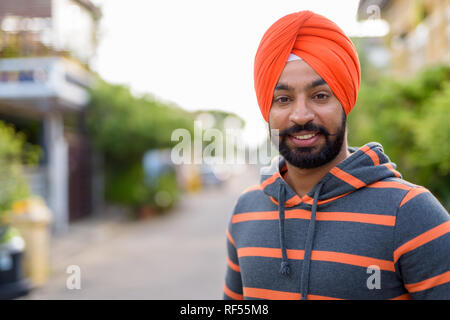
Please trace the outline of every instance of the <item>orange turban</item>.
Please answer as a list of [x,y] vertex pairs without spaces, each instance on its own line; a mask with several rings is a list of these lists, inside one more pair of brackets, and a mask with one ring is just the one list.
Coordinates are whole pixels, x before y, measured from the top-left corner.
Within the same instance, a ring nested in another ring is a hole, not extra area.
[[319,74],[327,83],[343,107],[346,115],[351,111],[356,102],[360,81],[360,66],[358,56],[353,43],[335,23],[324,17],[309,11],[302,11],[284,16],[273,24],[265,33],[260,43],[255,57],[254,70],[254,82],[258,103],[264,118],[268,122],[269,113],[272,103],[274,89],[291,53],[301,58]]

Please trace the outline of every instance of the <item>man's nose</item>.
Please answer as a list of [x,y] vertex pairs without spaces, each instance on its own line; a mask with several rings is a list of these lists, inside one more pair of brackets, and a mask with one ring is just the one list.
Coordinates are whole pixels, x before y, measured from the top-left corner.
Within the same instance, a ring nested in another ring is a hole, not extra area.
[[291,111],[289,118],[289,120],[295,123],[300,125],[304,125],[309,122],[313,120],[315,116],[313,111],[309,105],[308,106],[307,102],[305,98],[298,98],[293,105]]

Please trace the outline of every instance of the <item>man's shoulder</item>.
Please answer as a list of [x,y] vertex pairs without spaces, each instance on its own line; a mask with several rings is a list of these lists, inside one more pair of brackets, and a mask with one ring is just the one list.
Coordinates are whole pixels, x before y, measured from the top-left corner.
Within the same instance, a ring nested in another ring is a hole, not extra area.
[[410,218],[415,218],[419,219],[426,218],[430,215],[438,214],[442,218],[448,219],[448,212],[438,198],[436,198],[432,192],[423,186],[415,184],[401,178],[390,178],[381,181],[381,183],[385,183],[393,189],[397,190],[398,210],[405,213]]
[[262,185],[253,185],[244,189],[239,195],[237,203],[243,203],[256,201],[261,198],[265,196],[264,192],[261,186]]
[[412,183],[404,179],[396,177],[389,177],[369,184],[365,186],[371,190],[377,190],[389,192],[389,194],[394,195],[398,199],[402,199],[408,195],[408,193],[417,193],[418,191],[423,192],[429,192],[425,187]]
[[245,211],[254,211],[254,208],[258,207],[267,200],[267,196],[260,185],[254,185],[244,189],[240,194],[236,202],[234,213],[239,213]]
[[357,191],[358,196],[363,197],[360,199],[367,199],[371,205],[379,205],[384,208],[394,208],[398,210],[402,208],[415,209],[421,209],[428,206],[433,207],[440,204],[439,200],[434,196],[430,190],[423,186],[415,184],[407,180],[397,177],[389,177],[369,184]]
[[378,185],[385,184],[385,185],[395,189],[409,190],[413,188],[422,187],[418,185],[417,185],[402,178],[396,177],[389,177],[382,179],[369,184],[366,186],[370,187],[374,186],[375,187]]
[[[415,184],[402,178],[395,177],[391,177],[383,180],[380,180],[380,184],[386,184],[387,187],[391,187],[391,189],[397,190],[400,197],[401,197],[401,201],[399,206],[405,205],[404,204],[413,198],[423,193],[428,193],[433,199],[434,197],[428,189],[423,186]],[[429,198],[427,196],[424,200]]]

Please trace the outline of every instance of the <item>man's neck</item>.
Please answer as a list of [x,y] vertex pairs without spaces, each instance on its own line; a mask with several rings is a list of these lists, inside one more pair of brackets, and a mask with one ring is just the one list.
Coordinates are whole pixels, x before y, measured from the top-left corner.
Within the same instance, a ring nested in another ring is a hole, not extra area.
[[346,141],[345,141],[339,153],[333,160],[326,164],[322,166],[316,168],[308,169],[302,169],[294,166],[286,162],[287,169],[288,169],[286,177],[286,183],[288,183],[301,198],[310,191],[330,170],[349,156],[350,156],[347,145]]

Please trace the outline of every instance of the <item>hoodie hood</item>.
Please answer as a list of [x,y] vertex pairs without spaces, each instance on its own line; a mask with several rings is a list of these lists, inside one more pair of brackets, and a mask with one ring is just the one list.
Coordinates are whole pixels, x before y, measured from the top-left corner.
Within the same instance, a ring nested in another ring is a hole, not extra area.
[[280,156],[275,157],[269,166],[261,169],[261,186],[265,194],[270,197],[278,204],[280,195],[279,191],[282,184],[285,191],[285,207],[291,207],[297,205],[302,201],[312,205],[314,195],[316,190],[320,185],[321,189],[318,199],[319,204],[331,199],[345,195],[378,181],[391,177],[396,177],[401,178],[401,174],[395,170],[396,166],[388,157],[379,143],[371,142],[360,148],[349,147],[351,155],[332,169],[301,199],[290,186],[285,181],[282,177],[287,171],[285,159]]
[[359,148],[349,148],[351,155],[332,169],[303,197],[298,196],[295,192],[285,181],[283,177],[287,171],[286,162],[281,156],[275,157],[270,166],[261,170],[261,189],[279,208],[279,235],[282,258],[280,273],[285,276],[289,276],[290,269],[285,238],[285,208],[296,206],[302,202],[311,205],[311,216],[307,232],[301,276],[301,299],[306,299],[308,293],[311,255],[314,239],[317,208],[322,204],[347,195],[354,191],[381,180],[392,177],[402,177],[395,169],[396,165],[389,160],[388,156],[384,154],[382,146],[374,141]]

